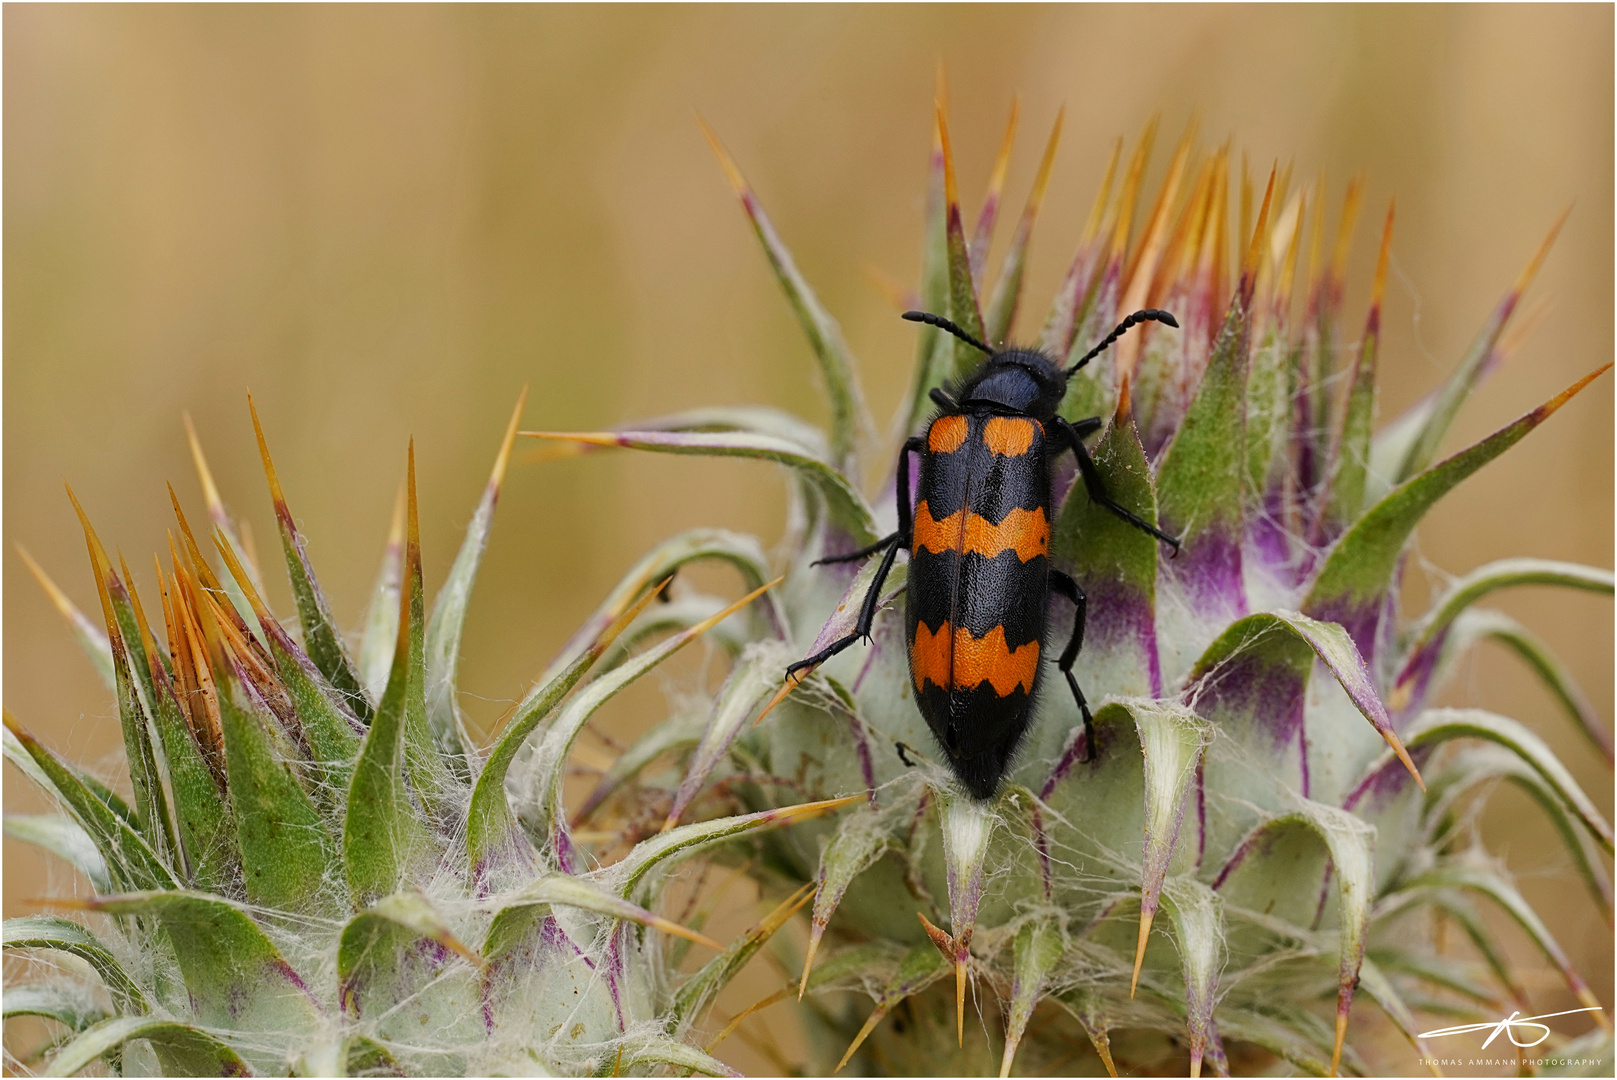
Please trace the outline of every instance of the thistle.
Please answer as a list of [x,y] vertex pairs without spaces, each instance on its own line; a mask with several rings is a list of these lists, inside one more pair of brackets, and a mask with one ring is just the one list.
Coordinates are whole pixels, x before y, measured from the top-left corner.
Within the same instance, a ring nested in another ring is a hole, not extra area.
[[[521,700],[491,748],[474,747],[456,705],[455,676],[464,616],[521,411],[520,400],[460,551],[428,617],[423,591],[412,447],[405,487],[357,652],[336,629],[254,415],[301,633],[286,630],[263,601],[262,574],[217,493],[193,431],[191,440],[213,531],[199,539],[175,497],[176,532],[144,603],[121,556],[115,567],[78,502],[105,625],[93,623],[29,560],[116,696],[129,766],[129,800],[59,757],[6,714],[5,756],[58,803],[60,813],[6,817],[6,831],[67,859],[95,888],[90,899],[53,901],[96,922],[43,914],[5,922],[5,950],[36,973],[5,988],[5,1015],[46,1017],[62,1030],[43,1052],[48,1073],[67,1076],[100,1061],[115,1071],[197,1075],[505,1074],[731,1070],[679,1035],[768,936],[757,928],[727,947],[650,909],[671,872],[706,848],[836,808],[835,799],[705,821],[638,842],[607,866],[590,854],[619,834],[573,828],[560,797],[572,742],[602,702],[720,623],[753,637],[775,633],[779,613],[753,605],[770,587],[761,553],[737,541],[728,550],[757,586],[736,602],[716,605],[644,651],[630,652],[659,624],[645,617],[683,555],[663,549],[626,579]],[[701,965],[683,963],[693,943],[708,953]]]
[[[1240,170],[1238,227],[1229,229],[1230,157],[1180,145],[1149,213],[1140,214],[1149,129],[1122,172],[1118,145],[1074,260],[1036,335],[1017,339],[1070,366],[1131,310],[1171,309],[1182,329],[1139,328],[1072,380],[1060,416],[1107,418],[1092,451],[1111,499],[1182,541],[1173,559],[1061,475],[1050,555],[1089,595],[1089,631],[1075,672],[1095,706],[1092,747],[1071,697],[1048,690],[995,797],[976,799],[948,772],[913,699],[902,614],[905,562],[889,576],[870,639],[795,679],[785,669],[851,630],[877,562],[821,565],[893,530],[897,447],[929,420],[929,394],[971,373],[980,351],[923,327],[914,379],[884,438],[870,421],[848,347],[727,154],[713,145],[812,344],[831,408],[827,432],[770,408],[711,408],[599,433],[538,433],[571,452],[606,447],[755,458],[788,467],[788,536],[772,558],[754,538],[705,529],[667,539],[633,567],[524,695],[489,748],[475,746],[455,705],[460,632],[518,418],[428,617],[411,480],[357,645],[339,632],[259,434],[298,618],[285,628],[263,602],[262,575],[193,444],[213,534],[199,541],[175,500],[177,535],[145,604],[84,522],[105,628],[44,581],[117,698],[129,765],[129,800],[55,755],[7,716],[6,755],[61,803],[61,814],[7,819],[7,829],[70,860],[96,894],[6,926],[6,948],[28,957],[33,976],[8,986],[4,1009],[60,1024],[43,1064],[67,1074],[101,1060],[127,1072],[726,1072],[715,1055],[758,1008],[799,1001],[817,1072],[986,1072],[1363,1070],[1351,1036],[1373,1008],[1423,1051],[1417,1014],[1496,1021],[1525,999],[1481,917],[1486,904],[1516,920],[1583,1001],[1598,1007],[1558,944],[1467,826],[1474,795],[1507,778],[1535,796],[1609,920],[1611,827],[1535,733],[1505,716],[1429,706],[1472,644],[1497,639],[1527,659],[1609,763],[1612,741],[1563,670],[1528,630],[1474,603],[1493,589],[1532,582],[1611,592],[1609,571],[1512,558],[1467,573],[1424,616],[1400,624],[1396,596],[1409,538],[1427,508],[1567,402],[1584,381],[1456,456],[1437,452],[1465,396],[1515,345],[1510,316],[1544,253],[1536,254],[1448,382],[1404,417],[1374,431],[1380,300],[1391,236],[1389,210],[1370,310],[1357,343],[1343,330],[1342,279],[1359,196],[1350,187],[1332,250],[1325,246],[1323,190],[1271,173],[1260,194]],[[992,288],[986,269],[1010,139],[968,238],[940,109],[919,289],[912,301],[995,346],[1011,337],[1055,134]],[[701,635],[732,661],[716,694],[685,694],[571,806],[562,793],[576,738],[602,703]],[[753,876],[779,903],[727,947],[705,938],[705,867],[723,863]],[[780,989],[732,1018],[711,1015],[717,993],[755,956],[783,971]],[[717,560],[738,569],[748,595],[728,602],[671,580],[684,565]],[[679,874],[698,898],[676,908],[664,886]],[[809,925],[804,949],[780,932],[803,910]],[[1611,1058],[1599,1032],[1567,1055]]]
[[[1611,761],[1611,739],[1559,664],[1528,630],[1475,603],[1496,588],[1538,583],[1611,593],[1610,571],[1536,559],[1505,559],[1470,571],[1413,622],[1398,619],[1398,586],[1416,524],[1442,496],[1543,423],[1600,371],[1452,457],[1438,451],[1466,395],[1514,346],[1510,318],[1550,243],[1534,255],[1448,381],[1404,416],[1375,430],[1379,323],[1394,217],[1388,207],[1368,314],[1355,342],[1342,310],[1343,278],[1361,192],[1350,186],[1329,248],[1323,182],[1293,189],[1287,173],[1233,187],[1228,149],[1198,158],[1187,136],[1147,214],[1141,184],[1153,136],[1148,128],[1121,175],[1119,141],[1073,262],[1034,338],[1011,339],[1030,242],[1056,148],[1059,120],[996,278],[986,266],[1011,139],[1008,133],[979,218],[966,232],[943,111],[938,112],[920,288],[902,303],[945,317],[990,347],[1033,346],[1068,367],[1133,310],[1169,309],[1183,329],[1144,324],[1071,380],[1060,417],[1107,419],[1092,451],[1111,499],[1183,542],[1178,557],[1098,504],[1061,469],[1049,557],[1087,592],[1089,629],[1075,673],[1096,706],[1091,748],[1074,700],[1050,677],[1025,741],[993,799],[974,798],[946,768],[915,703],[903,613],[904,559],[889,575],[868,641],[783,680],[784,668],[850,633],[882,559],[815,565],[867,547],[893,531],[897,446],[927,426],[931,391],[956,385],[984,360],[980,348],[931,327],[921,328],[914,380],[884,438],[874,436],[849,349],[726,151],[708,136],[811,343],[831,409],[828,432],[766,409],[707,409],[599,433],[531,433],[572,445],[757,458],[788,466],[793,501],[782,561],[784,633],[745,645],[703,724],[678,715],[653,728],[592,795],[586,808],[669,800],[664,824],[856,794],[861,804],[837,818],[758,839],[753,873],[783,894],[813,886],[808,942],[802,955],[776,958],[800,973],[752,1009],[799,1000],[813,1040],[811,1072],[934,1073],[1210,1068],[1221,1075],[1274,1063],[1322,1075],[1365,1068],[1349,1037],[1367,1007],[1379,1011],[1428,1059],[1417,1014],[1499,1019],[1526,1001],[1481,918],[1490,904],[1518,923],[1601,1026],[1579,1052],[1610,1055],[1605,1016],[1547,927],[1465,825],[1469,797],[1501,778],[1524,786],[1555,824],[1596,905],[1611,919],[1611,826],[1532,729],[1491,711],[1430,706],[1459,657],[1484,638],[1504,642],[1540,673],[1595,751]],[[1473,941],[1475,959],[1446,943],[1451,925]],[[1052,625],[1066,626],[1067,601],[1053,600]],[[867,499],[868,473],[885,478]]]

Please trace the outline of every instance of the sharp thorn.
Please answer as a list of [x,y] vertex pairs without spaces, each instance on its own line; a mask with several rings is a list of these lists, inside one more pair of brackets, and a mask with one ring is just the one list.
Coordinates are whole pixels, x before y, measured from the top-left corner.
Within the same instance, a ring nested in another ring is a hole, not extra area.
[[1151,928],[1155,913],[1142,910],[1139,927],[1137,949],[1133,967],[1130,991],[1130,1000],[1134,998],[1149,938]]
[[820,927],[816,926],[811,931],[811,936],[808,943],[804,964],[799,984],[797,998],[801,1003],[806,991],[806,987],[821,938]]
[[964,1013],[966,982],[966,965],[963,959],[957,955],[954,964],[955,968],[957,999],[957,1046],[963,1049],[963,1035]]

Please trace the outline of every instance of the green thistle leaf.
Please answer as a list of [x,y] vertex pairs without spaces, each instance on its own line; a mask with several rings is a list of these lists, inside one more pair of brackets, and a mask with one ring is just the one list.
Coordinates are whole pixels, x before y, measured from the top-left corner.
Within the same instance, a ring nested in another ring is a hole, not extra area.
[[[3,928],[3,946],[5,950],[53,950],[68,953],[88,963],[104,984],[116,1009],[121,1013],[146,1013],[151,1010],[146,996],[113,955],[89,930],[67,919],[50,916],[29,916],[5,921]],[[6,991],[8,1007],[12,989]]]
[[398,635],[389,682],[363,741],[350,786],[342,838],[348,887],[355,901],[368,903],[395,890],[428,848],[428,835],[405,780],[414,780],[414,794],[430,807],[438,777],[425,716],[424,612],[412,444],[407,485],[408,526]]
[[45,1076],[71,1076],[135,1040],[145,1040],[156,1052],[165,1072],[172,1075],[219,1076],[249,1076],[253,1071],[235,1050],[206,1031],[194,1026],[153,1017],[129,1016],[108,1019],[84,1031],[56,1052]]
[[1538,914],[1526,902],[1512,884],[1496,870],[1475,860],[1463,859],[1438,866],[1407,881],[1398,891],[1383,902],[1390,906],[1395,905],[1412,895],[1417,898],[1434,890],[1450,890],[1476,894],[1488,898],[1515,921],[1560,972],[1569,989],[1584,1005],[1596,1007],[1600,1005]]
[[302,978],[292,968],[269,938],[242,907],[213,895],[181,891],[162,891],[103,897],[87,902],[87,908],[109,914],[153,919],[166,931],[198,1014],[204,1026],[242,1032],[308,1030],[319,1014],[318,1006]]
[[1468,609],[1458,617],[1445,637],[1427,689],[1428,695],[1444,685],[1456,659],[1465,654],[1478,640],[1489,639],[1501,643],[1522,658],[1543,681],[1596,751],[1611,762],[1613,757],[1612,736],[1592,704],[1576,682],[1570,670],[1551,651],[1543,641],[1514,620],[1500,612],[1483,609]]
[[370,720],[372,705],[362,688],[359,676],[343,645],[342,638],[307,556],[303,539],[298,531],[280,485],[255,408],[249,395],[249,408],[269,486],[293,594],[297,604],[306,651],[330,684],[348,698],[351,710],[363,721]]
[[754,228],[778,280],[799,319],[818,360],[831,407],[831,461],[843,472],[856,473],[859,447],[872,427],[856,375],[856,364],[837,323],[825,309],[805,279],[756,198],[716,136],[703,124],[704,131]]
[[1373,507],[1333,546],[1303,605],[1303,611],[1316,618],[1340,623],[1347,627],[1362,655],[1375,657],[1382,603],[1393,577],[1400,553],[1419,520],[1443,495],[1519,441],[1612,365],[1606,365],[1494,434],[1400,485]]
[[1512,782],[1529,795],[1550,818],[1597,904],[1609,916],[1613,910],[1612,884],[1604,869],[1598,845],[1559,791],[1523,757],[1501,746],[1466,746],[1460,754],[1454,755],[1431,785],[1425,816],[1435,831],[1446,834],[1452,831],[1451,812],[1464,797],[1479,788],[1503,780]]
[[275,731],[275,720],[238,672],[234,689],[219,694],[219,711],[225,739],[231,800],[248,897],[252,902],[297,911],[318,910],[331,902],[315,887],[338,862],[336,839],[289,763],[288,747]]
[[1419,424],[1394,476],[1395,482],[1402,483],[1424,471],[1435,458],[1450,425],[1480,379],[1497,360],[1500,338],[1521,297],[1532,281],[1566,219],[1569,210],[1562,214],[1511,288],[1500,301],[1458,367],[1438,393],[1422,405],[1423,412]]
[[77,608],[22,545],[18,544],[16,550],[53,605],[67,622],[76,639],[109,690],[116,690],[111,648],[105,633]]
[[655,452],[721,457],[736,457],[770,461],[792,468],[821,496],[831,522],[847,533],[858,547],[876,540],[872,509],[846,476],[830,462],[814,456],[796,442],[774,436],[737,432],[687,432],[619,431],[596,433],[522,432],[528,436],[612,447],[624,447]]
[[113,887],[107,863],[85,830],[69,817],[59,814],[5,814],[4,819],[4,835],[31,844],[57,856],[83,874],[97,892],[111,892]]
[[470,783],[477,755],[455,699],[458,661],[465,616],[476,575],[490,533],[507,462],[527,393],[525,387],[514,409],[490,476],[449,574],[435,600],[425,637],[427,722],[439,754],[458,781]]
[[[958,194],[956,189],[954,163],[942,104],[937,108],[937,137],[941,147],[945,186],[948,317],[965,332],[980,341],[985,340],[985,331],[972,270],[970,253],[964,232]],[[945,382],[961,378],[979,366],[986,358],[981,351],[959,339],[952,339],[953,358],[946,368]]]
[[1493,742],[1512,752],[1533,769],[1608,853],[1613,851],[1613,829],[1543,739],[1517,721],[1478,709],[1434,709],[1423,713],[1406,730],[1411,748],[1437,745],[1454,738],[1479,738]]
[[125,816],[121,816],[91,790],[87,783],[20,727],[10,713],[5,713],[5,756],[72,813],[100,851],[115,882],[130,888],[179,888],[181,883]]
[[[1089,600],[1091,614],[1081,661],[1086,681],[1116,694],[1155,696],[1162,689],[1155,614],[1157,609],[1158,541],[1091,500],[1082,481],[1076,482],[1056,517],[1051,546],[1052,558],[1068,567]],[[1094,460],[1109,497],[1147,523],[1157,524],[1157,503],[1150,471],[1133,420],[1124,402],[1094,449]]]
[[3,1017],[7,1019],[19,1016],[36,1016],[56,1021],[76,1033],[107,1018],[108,1014],[94,1003],[82,988],[70,988],[36,984],[26,984],[7,988],[4,997]]

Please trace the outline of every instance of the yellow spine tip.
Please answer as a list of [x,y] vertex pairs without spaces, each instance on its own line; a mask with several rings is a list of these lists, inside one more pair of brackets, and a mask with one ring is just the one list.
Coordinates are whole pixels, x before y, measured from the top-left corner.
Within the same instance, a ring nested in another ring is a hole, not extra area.
[[738,196],[745,197],[748,193],[747,185],[737,166],[716,134],[699,113],[694,116],[717,159],[723,172]]
[[685,927],[671,920],[657,916],[652,916],[649,925],[654,928],[671,935],[681,937],[716,951],[722,951],[723,947],[720,943],[698,931]]
[[1571,210],[1570,204],[1558,217],[1542,242],[1520,274],[1513,287],[1513,291],[1519,296],[1530,284],[1553,245]]
[[1007,175],[1010,158],[1013,149],[1019,117],[1020,105],[1019,96],[1014,95],[1006,129],[1002,141],[990,178],[988,189],[990,197],[995,197],[1001,192]]
[[248,397],[249,410],[272,498],[278,513],[287,514],[285,498],[267,446],[267,441],[252,397],[249,392]]
[[1109,1049],[1109,1042],[1103,1030],[1094,1041],[1095,1048],[1100,1055],[1110,1077],[1116,1080],[1119,1075]]
[[1389,728],[1383,732],[1384,737],[1395,754],[1416,782],[1422,792],[1426,791],[1424,780],[1398,735]]
[[183,412],[182,417],[186,430],[189,447],[210,514],[217,520],[223,514],[223,505],[216,485],[206,460],[192,420],[188,412]]
[[1149,938],[1151,928],[1154,917],[1154,912],[1149,913],[1142,911],[1139,928],[1136,956],[1134,961],[1130,992],[1130,999],[1134,998]]
[[511,449],[518,431],[518,426],[528,393],[528,387],[524,385],[511,415],[492,470],[489,482],[490,489],[497,492],[501,485],[508,465]]
[[797,994],[798,1001],[801,1002],[806,992],[806,987],[821,938],[820,929],[817,925],[811,932]]
[[22,544],[18,543],[13,546],[37,582],[61,615],[73,621],[84,618],[76,606],[56,584]]
[[882,1005],[878,1004],[866,1021],[859,1032],[851,1043],[834,1070],[832,1074],[839,1073],[845,1067],[854,1054],[877,1025],[886,1014],[887,1008]]
[[559,441],[566,441],[612,447],[620,445],[618,434],[610,432],[566,432],[520,431],[517,434],[523,437]]
[[938,143],[942,154],[944,168],[946,203],[948,207],[958,208],[958,195],[950,142],[948,133],[944,102],[940,99],[936,104],[936,119]]
[[957,1045],[963,1048],[963,1032],[966,978],[966,967],[964,961],[957,956],[955,963],[956,986],[957,992]]
[[1383,300],[1390,253],[1390,246],[1393,234],[1396,204],[1395,200],[1390,202],[1385,222],[1371,293],[1371,308],[1379,309]]
[[761,724],[771,711],[804,681],[812,669],[790,676],[786,679],[754,721],[752,727],[756,727]]
[[1342,1051],[1345,1043],[1348,1017],[1346,1011],[1339,1011],[1336,1020],[1335,1035],[1329,1076],[1338,1077]]

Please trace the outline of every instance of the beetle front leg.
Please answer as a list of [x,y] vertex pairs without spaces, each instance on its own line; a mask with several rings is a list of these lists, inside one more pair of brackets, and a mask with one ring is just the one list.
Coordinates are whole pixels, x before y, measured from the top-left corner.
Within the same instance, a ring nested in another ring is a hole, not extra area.
[[901,449],[896,482],[896,507],[898,519],[898,530],[869,545],[847,554],[822,558],[814,561],[811,566],[857,561],[884,549],[895,542],[907,550],[910,544],[912,510],[910,503],[908,476],[908,458],[911,453],[920,453],[925,443],[920,437],[914,437],[906,441]]
[[1072,669],[1082,647],[1087,615],[1087,597],[1073,578],[1061,571],[1051,570],[1049,578],[1051,591],[1068,598],[1075,606],[1075,611],[1072,634],[1066,647],[1057,662],[1058,668],[1065,677],[1081,713],[1083,722],[1086,751],[1085,763],[1092,761],[1097,753],[1092,714]]

